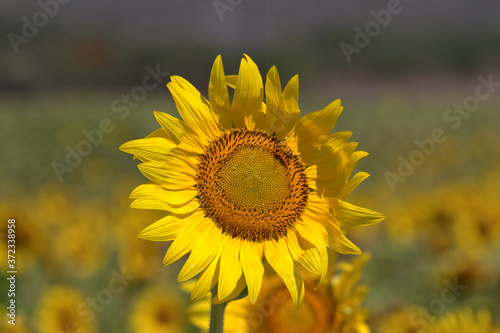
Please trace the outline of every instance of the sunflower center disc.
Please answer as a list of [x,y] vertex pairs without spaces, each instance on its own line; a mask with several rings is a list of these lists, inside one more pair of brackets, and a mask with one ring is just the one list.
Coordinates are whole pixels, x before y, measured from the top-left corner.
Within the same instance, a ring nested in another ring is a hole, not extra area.
[[217,185],[230,201],[234,202],[236,206],[244,210],[256,210],[261,211],[277,209],[283,204],[289,192],[290,182],[288,178],[286,169],[276,157],[268,150],[258,146],[243,146],[227,158],[226,162],[221,168],[219,172],[220,177]]
[[231,236],[254,241],[275,238],[286,235],[287,231],[301,216],[306,207],[309,190],[304,166],[299,157],[292,154],[282,142],[264,132],[256,130],[234,130],[223,134],[207,146],[198,166],[197,183],[198,195],[201,207],[220,229]]

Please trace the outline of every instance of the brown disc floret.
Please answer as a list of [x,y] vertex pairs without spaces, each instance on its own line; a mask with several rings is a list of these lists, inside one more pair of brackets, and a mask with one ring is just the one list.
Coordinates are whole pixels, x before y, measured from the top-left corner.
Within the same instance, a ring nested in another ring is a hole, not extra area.
[[258,130],[233,130],[223,134],[209,144],[201,158],[197,174],[197,188],[201,206],[207,217],[211,218],[222,231],[234,237],[255,241],[276,238],[286,235],[287,231],[301,216],[307,206],[308,187],[303,165],[299,156],[293,155],[287,146],[275,137]]

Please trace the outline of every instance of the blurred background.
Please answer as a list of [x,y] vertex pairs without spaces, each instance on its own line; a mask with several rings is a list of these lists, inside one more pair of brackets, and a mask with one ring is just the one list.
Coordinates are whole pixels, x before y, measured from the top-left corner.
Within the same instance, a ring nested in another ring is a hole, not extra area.
[[[345,109],[334,131],[352,130],[352,141],[371,154],[360,162],[356,170],[372,174],[351,196],[349,202],[386,213],[387,219],[380,224],[346,231],[362,250],[373,253],[363,272],[362,283],[370,289],[362,305],[370,311],[368,322],[374,332],[420,332],[422,325],[451,310],[467,307],[488,308],[500,323],[500,34],[500,2],[492,0],[464,1],[284,1],[217,0],[213,1],[135,1],[3,0],[0,4],[0,144],[1,175],[0,184],[2,226],[0,246],[7,250],[7,219],[16,219],[17,323],[14,332],[195,332],[185,315],[188,298],[175,281],[182,262],[164,268],[160,263],[168,244],[140,240],[135,235],[163,213],[130,209],[129,192],[144,181],[131,157],[117,149],[123,142],[144,137],[159,127],[152,111],[167,112],[179,117],[166,86],[170,75],[180,75],[191,82],[206,96],[211,65],[218,54],[222,55],[226,74],[236,74],[243,52],[251,56],[264,76],[271,65],[277,65],[283,86],[295,73],[300,77],[300,104],[302,115],[320,109],[339,97]],[[1,304],[9,304],[6,254],[1,262]],[[450,285],[461,286],[453,301],[442,300],[442,294]],[[428,318],[418,323],[412,313],[425,310]],[[4,314],[0,327],[7,327]],[[352,260],[347,255],[338,260]]]

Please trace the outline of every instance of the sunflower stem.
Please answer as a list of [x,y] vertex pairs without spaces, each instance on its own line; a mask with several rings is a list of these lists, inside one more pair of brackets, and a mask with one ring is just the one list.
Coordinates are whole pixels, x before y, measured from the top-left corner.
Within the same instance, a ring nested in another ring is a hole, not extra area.
[[211,304],[211,313],[210,322],[209,333],[223,333],[224,312],[227,305],[227,301],[223,303],[219,304]]

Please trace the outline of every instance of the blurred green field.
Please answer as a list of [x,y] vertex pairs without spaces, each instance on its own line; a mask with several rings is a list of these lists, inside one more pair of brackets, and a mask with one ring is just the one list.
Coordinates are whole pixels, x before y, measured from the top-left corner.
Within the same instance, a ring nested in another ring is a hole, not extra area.
[[[33,94],[3,93],[0,102],[0,151],[2,156],[1,201],[2,216],[14,217],[17,222],[17,318],[33,333],[50,308],[44,300],[48,291],[54,286],[66,286],[78,291],[83,299],[75,295],[75,302],[87,304],[88,297],[99,299],[94,312],[85,306],[77,316],[83,332],[87,325],[96,325],[99,332],[135,332],[131,323],[140,313],[143,294],[152,288],[160,288],[180,300],[176,306],[182,315],[188,303],[188,295],[181,291],[175,280],[183,262],[163,268],[161,261],[168,244],[150,242],[136,238],[139,231],[160,217],[163,213],[130,209],[128,196],[132,189],[145,181],[130,156],[117,149],[123,142],[146,136],[159,127],[151,111],[164,111],[179,117],[166,87],[155,90],[123,119],[113,111],[112,102],[131,89],[96,91],[39,92]],[[497,93],[485,101],[455,130],[442,120],[444,112],[474,92],[477,80],[464,81],[459,91],[451,93],[444,89],[421,91],[407,82],[373,90],[369,87],[340,86],[329,88],[314,87],[302,91],[299,103],[303,114],[322,108],[333,99],[341,98],[345,109],[333,131],[349,130],[354,133],[350,141],[360,142],[358,148],[371,154],[359,163],[356,171],[366,171],[372,175],[354,191],[349,201],[387,214],[387,219],[378,225],[346,231],[361,249],[372,253],[372,258],[364,270],[362,281],[370,290],[363,304],[371,313],[369,320],[373,332],[386,333],[379,328],[391,315],[417,306],[433,314],[432,301],[440,298],[447,281],[457,280],[468,288],[445,308],[445,311],[465,306],[490,308],[500,322],[500,282],[500,128],[498,120],[500,101]],[[436,144],[435,150],[403,183],[397,183],[393,192],[385,179],[388,172],[396,173],[400,162],[398,155],[407,158],[417,147],[414,141],[429,138],[436,127],[442,128],[448,137],[444,143]],[[96,129],[104,118],[109,118],[109,133],[103,133],[101,143],[91,146],[91,152],[58,179],[53,162],[66,164],[67,146],[74,150],[86,137],[82,132]],[[102,292],[110,289],[109,282],[122,272],[134,277],[124,282],[120,292]],[[198,331],[180,314],[178,324],[182,332]],[[8,290],[5,265],[0,272],[2,290]],[[2,293],[0,300],[5,305],[8,297]],[[6,239],[1,238],[0,246],[6,247]],[[406,87],[395,93],[392,87]],[[341,256],[340,260],[352,260],[347,256]]]

